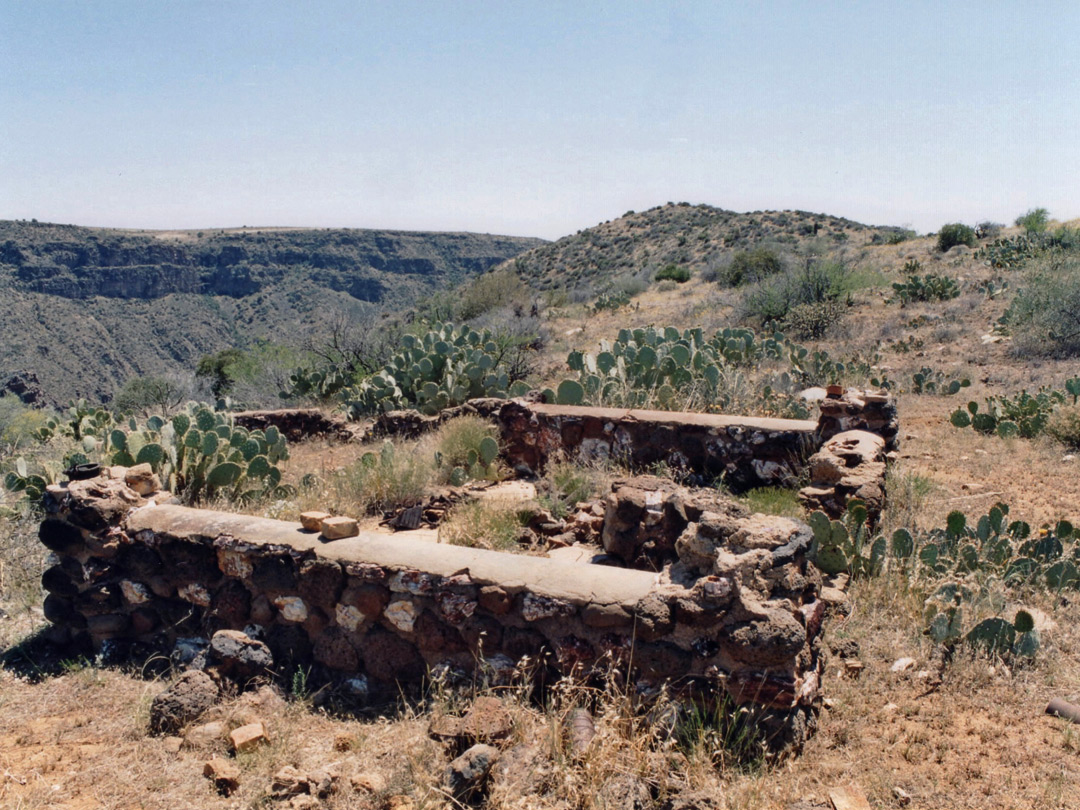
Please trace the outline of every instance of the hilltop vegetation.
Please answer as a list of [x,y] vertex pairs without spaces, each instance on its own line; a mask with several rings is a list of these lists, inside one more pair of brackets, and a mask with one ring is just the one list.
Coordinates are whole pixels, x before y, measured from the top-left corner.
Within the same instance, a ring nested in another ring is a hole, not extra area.
[[914,234],[901,228],[868,226],[843,218],[800,211],[733,212],[711,206],[669,203],[641,212],[633,212],[524,253],[510,263],[521,278],[540,290],[564,289],[580,297],[592,290],[600,291],[616,277],[632,275],[651,278],[672,264],[695,273],[713,273],[730,263],[736,253],[764,246],[781,251],[794,251],[814,245],[819,253],[844,245],[853,246],[900,241]]
[[0,327],[8,337],[0,348],[0,384],[15,372],[33,372],[48,401],[59,402],[78,396],[107,397],[134,375],[193,372],[201,357],[229,347],[246,346],[258,338],[299,345],[306,335],[339,316],[352,320],[407,306],[433,291],[452,287],[541,241],[534,239],[473,234],[325,229],[241,229],[188,232],[135,232],[30,222],[0,222]]

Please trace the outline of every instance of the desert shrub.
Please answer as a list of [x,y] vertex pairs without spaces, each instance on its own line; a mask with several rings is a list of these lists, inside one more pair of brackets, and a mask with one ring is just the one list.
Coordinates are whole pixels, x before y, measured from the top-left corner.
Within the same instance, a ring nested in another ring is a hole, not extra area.
[[479,417],[473,416],[463,416],[449,421],[439,429],[434,438],[437,475],[441,482],[460,485],[462,474],[466,478],[495,480],[498,476],[497,460],[492,456],[498,452],[498,431],[495,425]]
[[974,246],[976,242],[976,234],[974,229],[962,223],[950,223],[942,226],[938,234],[937,247],[939,251],[945,252],[958,245]]
[[48,411],[30,408],[13,395],[0,396],[0,457],[26,446],[34,441],[35,436],[45,425],[50,415]]
[[1022,215],[1018,216],[1014,225],[1024,228],[1028,234],[1034,234],[1041,233],[1046,230],[1049,224],[1049,211],[1045,208],[1040,207],[1030,209]]
[[655,276],[655,281],[665,281],[669,280],[678,283],[686,283],[691,277],[691,272],[689,268],[672,263],[667,265],[657,272]]
[[999,236],[1001,231],[1004,226],[1000,223],[989,221],[985,221],[975,225],[975,234],[978,239],[995,239]]
[[370,514],[414,505],[422,501],[434,477],[434,469],[430,455],[416,452],[414,448],[397,448],[387,440],[378,452],[370,452],[333,479],[333,488],[339,511]]
[[526,550],[519,542],[531,510],[519,503],[494,500],[476,500],[463,503],[454,509],[440,528],[440,541],[454,545],[502,551],[513,551]]
[[565,517],[577,503],[590,500],[598,496],[602,489],[602,481],[603,477],[598,469],[565,461],[557,461],[549,464],[537,487],[540,503],[558,519]]
[[800,304],[791,308],[783,320],[784,331],[794,337],[801,339],[816,339],[822,337],[833,326],[840,322],[848,309],[847,305],[843,302],[835,300],[828,300],[819,302]]
[[843,262],[829,261],[809,261],[801,269],[790,271],[766,280],[746,295],[743,305],[747,315],[765,322],[785,320],[791,310],[797,306],[849,299],[849,270]]
[[720,271],[720,282],[730,286],[739,286],[760,281],[783,272],[784,265],[780,257],[772,250],[763,247],[759,247],[752,250],[735,252],[728,266]]
[[515,273],[509,270],[498,270],[476,277],[462,292],[457,314],[460,320],[468,321],[492,310],[505,307],[511,307],[522,311],[528,308],[530,296],[527,287]]
[[1072,449],[1080,449],[1080,405],[1061,405],[1050,415],[1045,427],[1045,433],[1051,437]]
[[169,416],[175,412],[186,402],[195,398],[197,393],[193,379],[176,375],[148,376],[129,378],[116,394],[111,404],[114,411],[118,413],[132,413],[144,417],[155,415]]
[[657,283],[656,290],[659,292],[670,292],[676,289],[678,285],[675,281],[669,280],[665,280]]
[[1037,354],[1056,356],[1074,356],[1080,353],[1080,256],[1065,254],[1052,254],[1033,261],[1025,276],[1024,285],[1017,293],[1007,313],[1006,321],[1014,337],[1014,349],[1022,355]]

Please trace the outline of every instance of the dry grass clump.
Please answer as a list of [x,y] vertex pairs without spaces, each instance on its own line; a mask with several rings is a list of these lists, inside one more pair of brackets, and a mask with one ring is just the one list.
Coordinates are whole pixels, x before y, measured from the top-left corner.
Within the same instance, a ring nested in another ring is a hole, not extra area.
[[548,463],[543,476],[537,484],[537,490],[541,506],[550,511],[556,519],[564,518],[578,503],[592,500],[605,494],[613,473],[611,468],[599,465],[574,463],[564,460],[556,460]]
[[526,503],[496,499],[469,500],[455,507],[439,530],[439,541],[455,545],[501,551],[526,551],[519,543],[524,527],[534,510]]
[[1071,449],[1080,449],[1080,405],[1064,405],[1057,408],[1051,415],[1044,430],[1048,435]]
[[793,518],[802,518],[806,517],[806,511],[799,502],[796,490],[780,487],[760,487],[746,491],[739,499],[743,502],[751,512]]

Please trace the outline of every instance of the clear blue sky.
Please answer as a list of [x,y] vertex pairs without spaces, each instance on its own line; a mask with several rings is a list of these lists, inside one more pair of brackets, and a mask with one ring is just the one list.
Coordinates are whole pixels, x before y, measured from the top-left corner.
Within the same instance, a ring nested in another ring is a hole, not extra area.
[[948,221],[1008,221],[1031,206],[1046,206],[1058,218],[1080,217],[1080,4],[1024,2],[567,2],[219,2],[0,0],[0,217],[128,227],[179,228],[276,224],[478,231],[555,237],[667,201],[701,202],[738,210],[797,208],[931,231]]

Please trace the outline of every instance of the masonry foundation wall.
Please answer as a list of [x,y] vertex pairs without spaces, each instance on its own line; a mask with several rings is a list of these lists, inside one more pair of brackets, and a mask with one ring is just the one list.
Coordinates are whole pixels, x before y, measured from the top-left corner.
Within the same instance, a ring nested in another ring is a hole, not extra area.
[[313,667],[328,682],[362,684],[373,692],[420,680],[435,666],[507,680],[526,659],[541,673],[603,679],[613,676],[640,695],[657,694],[662,686],[714,700],[728,694],[736,703],[752,707],[776,747],[800,743],[811,725],[820,693],[821,576],[806,558],[811,536],[803,524],[783,518],[705,512],[689,523],[676,544],[677,559],[658,573],[440,545],[396,535],[370,535],[330,542],[291,523],[188,508],[166,502],[169,493],[137,492],[126,484],[126,470],[112,468],[111,476],[51,487],[45,499],[51,514],[41,525],[40,539],[56,556],[44,576],[46,616],[68,640],[139,657],[162,653],[194,666],[214,631],[243,630],[268,644],[277,674],[296,666]]

